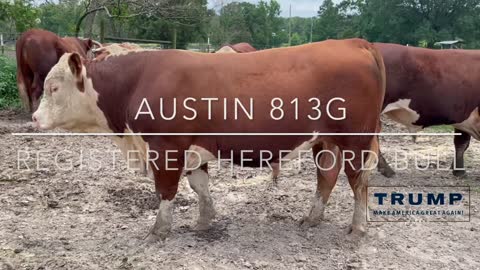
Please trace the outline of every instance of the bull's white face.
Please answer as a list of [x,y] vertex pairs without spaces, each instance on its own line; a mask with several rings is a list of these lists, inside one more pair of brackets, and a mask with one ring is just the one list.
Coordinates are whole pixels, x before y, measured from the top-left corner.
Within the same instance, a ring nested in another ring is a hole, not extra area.
[[99,129],[99,110],[97,104],[98,95],[92,86],[91,80],[86,79],[86,70],[82,63],[78,54],[68,54],[63,55],[55,66],[51,70],[47,76],[44,86],[44,93],[39,106],[32,118],[36,127],[43,130],[47,130],[57,128],[61,128],[73,131],[87,131]]

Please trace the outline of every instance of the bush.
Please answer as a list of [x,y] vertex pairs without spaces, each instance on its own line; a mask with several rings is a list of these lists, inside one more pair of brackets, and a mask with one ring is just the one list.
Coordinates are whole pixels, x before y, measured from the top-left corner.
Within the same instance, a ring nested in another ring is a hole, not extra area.
[[11,108],[20,108],[21,104],[18,94],[16,79],[16,66],[15,61],[3,56],[0,56],[0,109]]

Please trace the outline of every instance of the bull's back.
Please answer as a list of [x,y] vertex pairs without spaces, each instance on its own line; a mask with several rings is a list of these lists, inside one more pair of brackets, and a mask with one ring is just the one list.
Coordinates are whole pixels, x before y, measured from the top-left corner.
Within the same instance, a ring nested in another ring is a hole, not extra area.
[[[203,93],[207,91],[220,96],[225,93],[256,96],[260,94],[273,96],[280,93],[302,94],[304,91],[313,92],[326,88],[322,84],[349,86],[343,88],[341,92],[355,92],[353,83],[357,80],[376,80],[376,76],[380,78],[383,61],[381,57],[373,54],[375,50],[369,43],[361,40],[350,40],[340,41],[332,40],[313,44],[288,48],[276,49],[254,52],[247,54],[234,54],[226,55],[204,54],[176,51],[152,52],[145,52],[139,59],[143,57],[147,65],[144,79],[155,79],[162,86],[162,93],[178,94],[184,92],[185,94],[193,92]],[[183,83],[199,90],[194,91],[188,90],[177,83]],[[320,92],[331,92],[327,88]],[[266,90],[259,93],[258,88]],[[215,81],[217,85],[208,84]],[[131,55],[133,60],[136,55]]]
[[[205,98],[214,97],[219,99],[219,105],[225,98],[229,109],[233,107],[233,98],[238,98],[248,106],[250,98],[253,100],[255,111],[254,121],[236,121],[235,125],[223,120],[224,106],[215,106],[211,112],[216,118],[206,121],[197,127],[188,121],[179,120],[159,125],[159,129],[167,131],[175,130],[183,126],[194,126],[198,129],[189,132],[265,132],[325,132],[329,131],[342,132],[362,132],[377,123],[384,95],[384,80],[383,59],[369,43],[362,40],[347,40],[345,41],[330,41],[290,48],[276,49],[245,54],[217,55],[174,51],[154,52],[146,52],[136,56],[146,61],[147,71],[141,75],[137,89],[130,103],[130,111],[135,112],[144,97],[152,101],[151,108],[159,108],[159,100],[194,98],[198,100]],[[343,106],[347,108],[348,120],[339,121],[328,116],[325,107],[328,102],[337,98],[343,99],[344,103],[338,102],[330,109],[338,114],[338,109]],[[284,104],[284,118],[281,122],[273,120],[270,113],[273,99],[280,99]],[[312,121],[307,116],[316,114],[316,102],[311,99],[319,99],[324,116],[320,121]],[[201,115],[206,115],[207,106],[203,104],[197,108]],[[178,115],[191,114],[188,110],[177,108]],[[298,119],[295,118],[296,112],[292,102],[298,102]],[[227,119],[234,119],[234,111],[230,109]]]

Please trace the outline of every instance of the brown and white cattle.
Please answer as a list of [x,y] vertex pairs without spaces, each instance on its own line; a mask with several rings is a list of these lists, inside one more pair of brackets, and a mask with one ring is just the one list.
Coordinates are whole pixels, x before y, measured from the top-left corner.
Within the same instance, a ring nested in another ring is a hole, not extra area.
[[[480,50],[435,50],[411,47],[393,44],[375,43],[375,47],[382,53],[385,63],[387,75],[387,86],[385,100],[383,108],[383,113],[393,120],[406,126],[410,132],[416,132],[427,127],[439,125],[453,125],[456,132],[463,134],[454,138],[456,152],[453,173],[457,176],[465,175],[464,160],[464,151],[468,148],[471,136],[478,140],[480,139],[480,117],[479,113],[480,99]],[[394,175],[394,171],[389,166],[387,162],[381,156],[379,170],[386,176],[390,177]]]
[[[355,204],[351,233],[362,234],[366,228],[366,189],[370,169],[362,170],[375,162],[379,139],[374,134],[378,132],[385,89],[385,72],[382,57],[370,43],[359,39],[339,41],[328,41],[295,47],[269,50],[245,54],[206,54],[175,50],[134,52],[123,55],[109,57],[102,61],[82,61],[78,54],[65,54],[47,76],[44,94],[38,109],[32,119],[40,129],[61,128],[78,132],[103,132],[124,136],[135,132],[138,143],[148,145],[145,159],[152,171],[160,204],[156,221],[149,235],[150,240],[164,239],[171,229],[173,203],[181,176],[185,173],[193,189],[199,196],[199,229],[208,228],[215,214],[208,186],[207,162],[216,159],[231,159],[233,163],[251,167],[264,166],[263,161],[277,162],[303,150],[312,149],[314,155],[322,159],[322,149],[335,146],[341,151],[347,151],[353,156],[345,157],[345,170],[354,193]],[[325,206],[335,185],[341,166],[333,166],[326,170],[317,169],[317,187],[310,212],[302,221],[303,226],[315,226],[321,221]],[[237,117],[236,110],[232,110],[236,100],[254,105],[254,116]],[[299,106],[283,106],[283,118],[278,119],[278,108],[272,112],[271,102],[276,99],[287,101],[297,100]],[[329,116],[321,113],[327,101],[337,99],[344,101],[331,103]],[[267,159],[262,154],[265,150],[273,154]],[[346,134],[351,132],[362,133],[359,137]],[[286,155],[284,150],[294,150]],[[177,117],[170,118],[174,112]],[[247,133],[252,136],[240,136]]]
[[67,37],[63,39],[51,32],[39,29],[32,29],[23,33],[19,38],[16,43],[17,73],[17,81],[20,97],[25,109],[32,112],[37,108],[40,97],[43,93],[43,87],[45,78],[50,70],[58,61],[61,56],[67,52],[75,52],[85,58],[88,51],[93,47],[94,43],[91,39],[83,39]]

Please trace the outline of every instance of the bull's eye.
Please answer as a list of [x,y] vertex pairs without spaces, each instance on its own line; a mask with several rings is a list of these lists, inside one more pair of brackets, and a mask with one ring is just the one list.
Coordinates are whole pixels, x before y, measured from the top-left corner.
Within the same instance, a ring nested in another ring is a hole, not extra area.
[[57,91],[58,89],[58,87],[52,87],[52,91],[51,89],[52,93],[53,93]]

